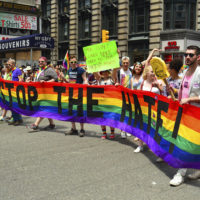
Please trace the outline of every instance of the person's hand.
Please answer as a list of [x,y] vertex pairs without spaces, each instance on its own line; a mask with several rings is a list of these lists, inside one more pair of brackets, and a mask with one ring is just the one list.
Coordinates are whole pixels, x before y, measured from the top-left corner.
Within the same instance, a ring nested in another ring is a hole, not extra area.
[[30,78],[29,76],[26,80],[26,82],[28,82],[29,83],[31,79]]
[[45,81],[44,80],[40,80],[40,83],[44,83]]
[[119,83],[115,83],[115,85],[116,87],[120,85]]
[[158,89],[160,85],[158,81],[154,81],[152,84],[152,87],[157,87]]
[[189,103],[189,98],[185,98],[181,99],[180,103],[181,105]]
[[153,51],[156,52],[154,51],[159,51],[160,53],[161,49],[154,48]]
[[172,86],[168,85],[166,85],[166,89],[169,94],[171,93],[169,92],[173,92],[174,94],[174,90]]

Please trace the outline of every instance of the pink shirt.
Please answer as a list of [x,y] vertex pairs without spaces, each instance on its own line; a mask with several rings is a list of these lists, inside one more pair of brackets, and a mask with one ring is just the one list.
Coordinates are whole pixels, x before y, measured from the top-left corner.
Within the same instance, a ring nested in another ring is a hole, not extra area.
[[181,90],[183,91],[181,93],[182,95],[180,99],[187,98],[189,97],[189,90],[191,82],[192,76],[193,75],[189,76],[185,76],[183,81],[182,84]]

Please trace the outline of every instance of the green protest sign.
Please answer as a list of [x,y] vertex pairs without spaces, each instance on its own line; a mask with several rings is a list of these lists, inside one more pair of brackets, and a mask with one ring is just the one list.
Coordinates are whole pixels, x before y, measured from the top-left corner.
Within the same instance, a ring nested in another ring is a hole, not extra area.
[[118,68],[119,66],[119,56],[117,50],[117,46],[115,41],[109,41],[111,42],[107,42],[93,45],[89,46],[83,48],[84,54],[86,58],[87,69],[88,69],[87,71],[91,73],[93,72],[97,72],[109,69]]

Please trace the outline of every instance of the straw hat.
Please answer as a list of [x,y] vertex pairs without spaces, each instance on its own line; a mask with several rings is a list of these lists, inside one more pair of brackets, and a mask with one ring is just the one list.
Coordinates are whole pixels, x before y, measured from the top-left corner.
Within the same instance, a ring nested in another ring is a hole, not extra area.
[[28,66],[24,69],[27,71],[32,70],[31,66]]

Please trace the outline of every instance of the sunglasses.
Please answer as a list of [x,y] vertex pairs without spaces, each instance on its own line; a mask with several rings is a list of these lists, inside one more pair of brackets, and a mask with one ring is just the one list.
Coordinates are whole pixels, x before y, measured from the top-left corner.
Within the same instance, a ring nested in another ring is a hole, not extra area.
[[39,61],[39,63],[42,63],[46,61],[44,61]]
[[196,54],[189,53],[185,53],[184,56],[187,57],[189,56],[191,58]]
[[74,61],[69,62],[72,64],[76,64],[78,62]]

